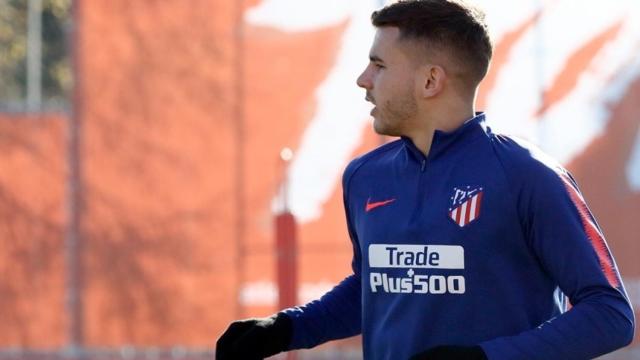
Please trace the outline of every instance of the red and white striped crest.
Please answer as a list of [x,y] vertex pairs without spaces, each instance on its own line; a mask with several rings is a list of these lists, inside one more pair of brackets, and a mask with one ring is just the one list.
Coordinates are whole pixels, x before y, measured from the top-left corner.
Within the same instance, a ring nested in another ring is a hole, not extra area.
[[458,226],[463,227],[467,225],[479,217],[483,195],[483,188],[475,188],[470,190],[470,186],[463,190],[454,187],[454,194],[451,199],[453,204],[449,211],[449,216]]

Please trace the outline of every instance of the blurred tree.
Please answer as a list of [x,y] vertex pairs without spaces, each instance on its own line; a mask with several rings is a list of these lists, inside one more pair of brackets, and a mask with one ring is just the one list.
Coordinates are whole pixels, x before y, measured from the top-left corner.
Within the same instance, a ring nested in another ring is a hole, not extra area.
[[[0,4],[0,110],[23,109],[25,104],[27,82],[27,62],[28,0],[2,0]],[[42,7],[42,85],[43,107],[48,108],[65,108],[71,84],[71,75],[69,49],[67,38],[68,31],[71,20],[71,0],[43,0]]]

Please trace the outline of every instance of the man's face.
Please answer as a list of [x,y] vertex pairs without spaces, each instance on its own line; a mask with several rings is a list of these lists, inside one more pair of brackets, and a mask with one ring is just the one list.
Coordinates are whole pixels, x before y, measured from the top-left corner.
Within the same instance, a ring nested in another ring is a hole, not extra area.
[[395,27],[380,27],[377,31],[370,53],[370,62],[361,75],[357,78],[357,84],[366,90],[366,99],[375,105],[371,113],[374,119],[374,130],[380,134],[392,136],[406,135],[408,130],[415,121],[417,110],[415,91],[415,75],[416,63],[409,58],[408,49],[408,44],[398,41],[399,29]]

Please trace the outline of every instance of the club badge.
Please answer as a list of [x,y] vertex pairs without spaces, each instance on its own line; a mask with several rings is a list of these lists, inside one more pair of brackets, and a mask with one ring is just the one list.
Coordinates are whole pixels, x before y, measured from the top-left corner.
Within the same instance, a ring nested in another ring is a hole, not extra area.
[[465,186],[467,187],[454,188],[451,198],[451,206],[449,209],[449,218],[453,220],[458,226],[463,227],[469,224],[480,216],[480,213],[483,196],[483,187],[477,187]]

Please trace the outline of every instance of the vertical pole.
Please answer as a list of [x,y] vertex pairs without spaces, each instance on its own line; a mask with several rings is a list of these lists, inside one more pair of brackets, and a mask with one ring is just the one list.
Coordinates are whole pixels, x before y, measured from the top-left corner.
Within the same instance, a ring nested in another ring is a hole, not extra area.
[[[288,147],[281,151],[280,156],[282,163],[282,175],[280,197],[280,204],[281,208],[277,211],[275,218],[276,241],[275,245],[276,259],[276,269],[278,289],[278,310],[295,306],[298,302],[297,295],[298,291],[297,286],[297,238],[296,223],[294,215],[289,211],[288,187],[288,165],[294,155]],[[287,360],[295,360],[296,356],[295,352],[289,352],[285,355]]]
[[[286,210],[276,216],[276,243],[277,265],[278,299],[278,310],[292,307],[297,304],[297,265],[296,258],[297,252],[296,239],[297,235],[295,217],[288,211]],[[285,355],[287,360],[295,360],[296,356],[295,352],[289,352]]]
[[42,66],[42,0],[28,0],[28,7],[27,44],[27,111],[34,112],[39,110],[41,105],[41,97],[42,84],[41,80]]
[[245,218],[246,214],[245,207],[245,151],[244,146],[245,124],[244,100],[245,95],[244,82],[244,0],[235,0],[235,30],[234,34],[235,46],[235,71],[234,75],[235,95],[233,121],[235,125],[235,201],[236,205],[235,242],[236,246],[235,253],[236,292],[235,295],[236,305],[235,318],[244,318],[244,309],[241,297],[243,288],[245,281],[245,254],[246,250],[245,237]]
[[67,226],[65,239],[66,257],[66,312],[68,316],[68,347],[72,358],[81,358],[84,341],[83,324],[83,281],[81,219],[83,200],[82,192],[81,149],[81,130],[83,114],[83,95],[81,57],[82,53],[81,48],[82,44],[80,36],[81,28],[80,24],[81,8],[81,0],[73,0],[72,5],[72,18],[70,42],[70,46],[72,57],[72,67],[74,84],[71,109],[68,117],[67,134],[67,159],[68,173],[66,194],[67,212]]
[[276,243],[277,265],[277,275],[279,302],[279,310],[297,305],[297,285],[296,250],[296,225],[294,216],[288,211],[284,211],[276,216]]

